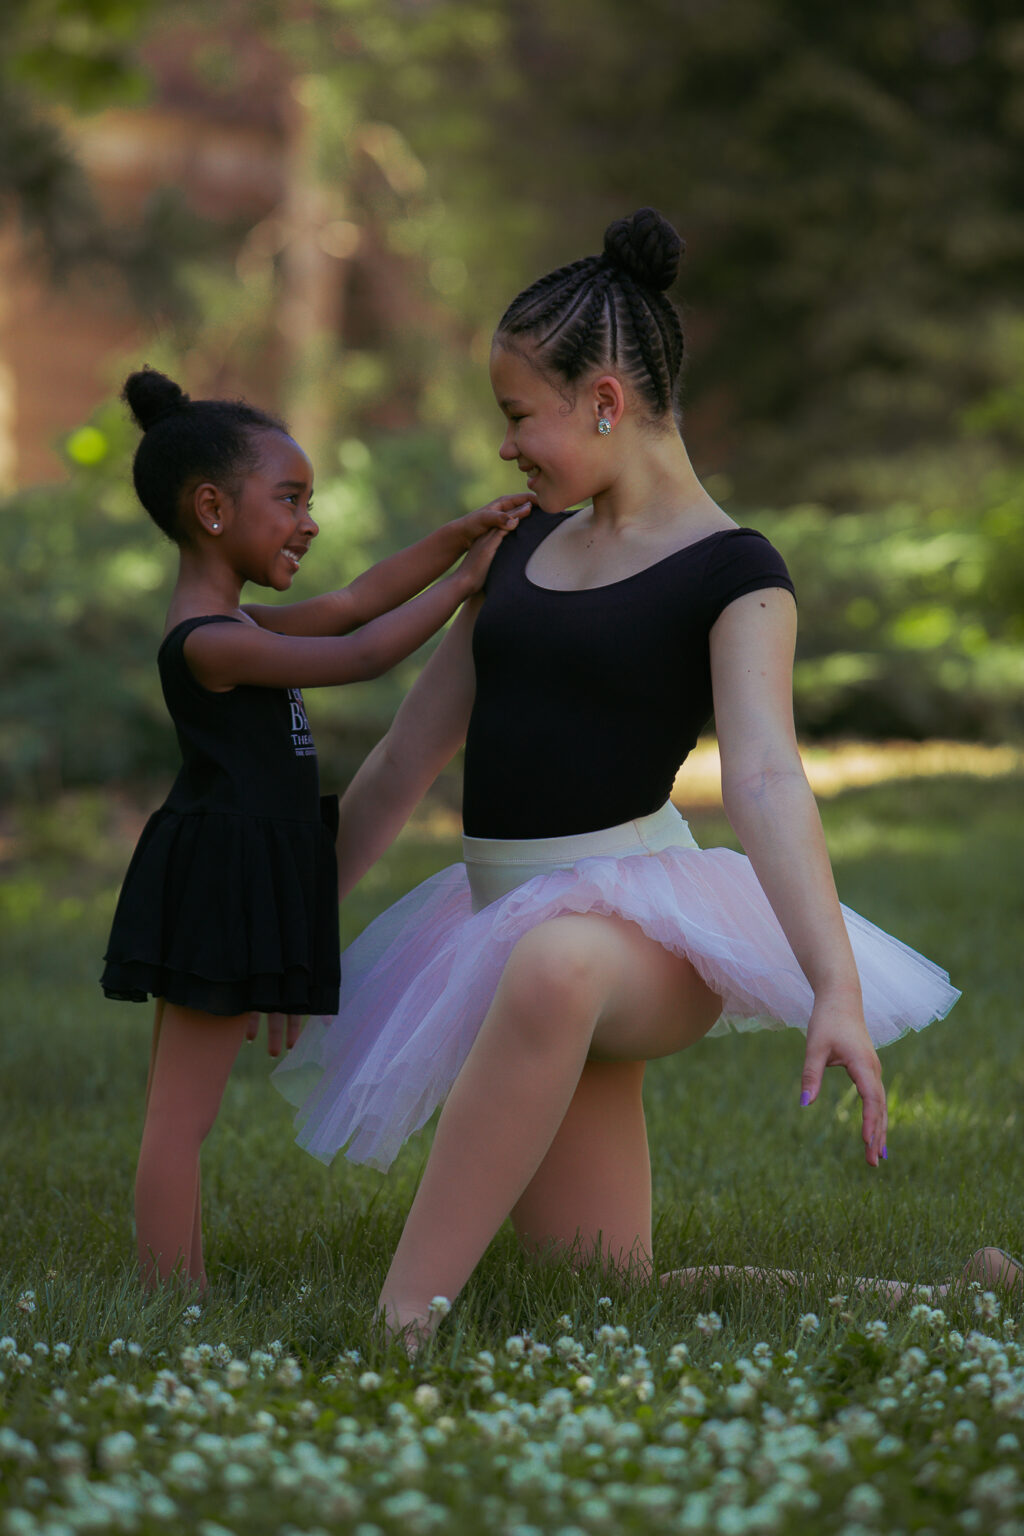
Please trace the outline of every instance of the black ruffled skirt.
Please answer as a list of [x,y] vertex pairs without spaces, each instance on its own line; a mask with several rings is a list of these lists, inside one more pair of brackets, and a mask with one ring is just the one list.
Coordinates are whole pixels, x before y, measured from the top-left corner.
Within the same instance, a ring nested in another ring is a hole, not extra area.
[[338,906],[335,842],[338,816],[336,796],[322,797],[320,822],[254,817],[215,812],[182,813],[162,806],[147,822],[127,871],[114,917],[101,984],[108,997],[134,1002],[158,996],[178,1005],[229,1017],[247,1011],[317,1014],[337,1011],[340,976]]

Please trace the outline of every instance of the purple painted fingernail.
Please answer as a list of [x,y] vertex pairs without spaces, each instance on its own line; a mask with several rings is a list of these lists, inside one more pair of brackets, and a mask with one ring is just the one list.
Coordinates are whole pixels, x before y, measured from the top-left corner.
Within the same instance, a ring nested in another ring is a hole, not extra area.
[[888,1157],[887,1146],[883,1145],[881,1155],[883,1159],[887,1160]]
[[807,1107],[811,1101],[811,1096],[810,1091],[805,1090],[801,1092],[800,1103],[801,1107]]

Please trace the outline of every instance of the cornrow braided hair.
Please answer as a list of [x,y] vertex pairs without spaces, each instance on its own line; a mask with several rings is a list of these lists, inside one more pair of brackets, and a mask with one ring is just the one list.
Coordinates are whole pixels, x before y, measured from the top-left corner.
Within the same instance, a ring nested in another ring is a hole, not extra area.
[[684,356],[684,339],[679,314],[664,292],[675,280],[685,244],[673,228],[656,210],[645,208],[608,226],[602,254],[577,260],[538,279],[513,300],[498,324],[497,338],[528,337],[534,344],[539,363],[570,385],[594,368],[616,366],[654,417],[661,418],[670,410],[677,410]]

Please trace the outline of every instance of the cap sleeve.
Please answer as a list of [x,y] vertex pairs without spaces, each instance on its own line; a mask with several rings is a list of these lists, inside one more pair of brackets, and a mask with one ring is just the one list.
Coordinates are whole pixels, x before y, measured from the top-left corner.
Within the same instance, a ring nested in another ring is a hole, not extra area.
[[736,599],[753,591],[776,587],[786,589],[796,598],[795,588],[783,558],[765,536],[752,529],[740,528],[728,532],[712,549],[705,572],[705,597],[708,628],[712,626],[725,608]]

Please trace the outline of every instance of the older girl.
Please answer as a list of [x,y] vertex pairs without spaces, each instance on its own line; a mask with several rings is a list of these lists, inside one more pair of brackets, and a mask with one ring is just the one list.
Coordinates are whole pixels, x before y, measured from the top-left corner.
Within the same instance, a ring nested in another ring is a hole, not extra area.
[[[666,291],[676,277],[682,242],[666,220],[647,208],[609,227],[602,252],[543,276],[509,305],[493,340],[490,380],[506,424],[501,459],[518,465],[541,508],[502,545],[481,598],[467,605],[343,799],[339,848],[343,890],[353,884],[394,837],[435,775],[465,739],[465,863],[433,877],[377,920],[348,951],[338,1017],[309,1027],[277,1077],[287,1093],[289,1067],[314,1066],[320,1078],[300,1108],[300,1143],[325,1160],[344,1146],[351,1157],[383,1166],[447,1094],[432,1150],[380,1299],[390,1329],[415,1335],[429,1327],[432,1297],[455,1297],[506,1215],[531,1249],[578,1244],[621,1266],[651,1267],[650,1173],[641,1091],[645,1060],[684,1049],[714,1029],[794,1025],[808,1033],[801,1102],[811,1103],[830,1064],[846,1069],[863,1101],[863,1140],[869,1165],[886,1156],[886,1108],[876,1047],[945,1014],[958,996],[944,972],[839,904],[816,808],[801,767],[790,709],[796,606],[785,563],[762,535],[735,525],[697,481],[676,423],[684,337]],[[701,851],[668,798],[675,773],[713,711],[721,750],[724,804],[748,857],[718,848]]]

